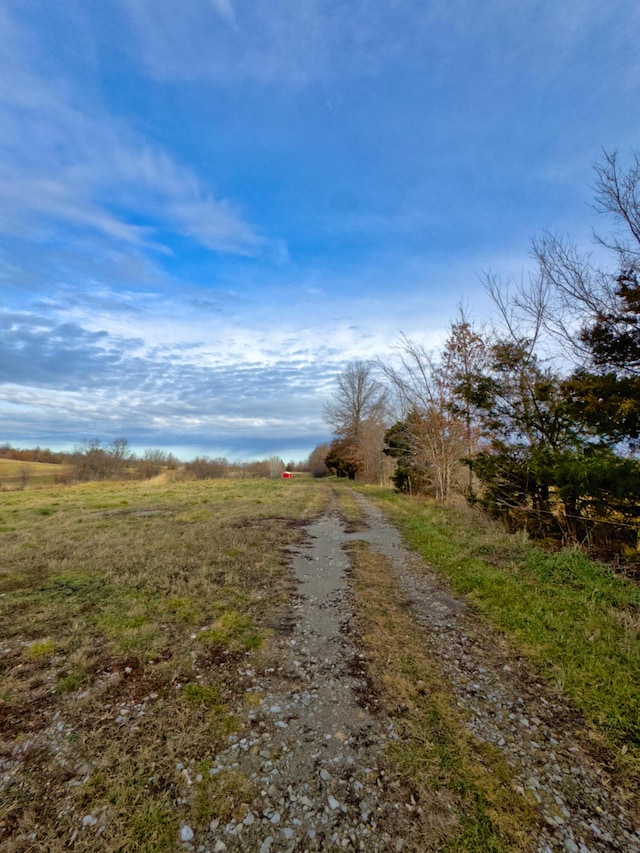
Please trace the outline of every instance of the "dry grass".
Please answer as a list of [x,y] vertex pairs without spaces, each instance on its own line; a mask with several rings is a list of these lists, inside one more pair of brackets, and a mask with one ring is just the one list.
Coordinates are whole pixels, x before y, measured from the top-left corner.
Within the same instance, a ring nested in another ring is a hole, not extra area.
[[335,481],[332,484],[333,499],[337,502],[341,516],[346,523],[348,532],[356,532],[362,529],[364,522],[364,517],[361,509],[354,496],[353,490],[343,488],[341,483],[339,486]]
[[51,485],[58,482],[63,482],[69,477],[72,466],[63,464],[28,462],[0,458],[0,490],[11,490],[34,486]]
[[360,626],[371,672],[387,713],[392,716],[399,738],[393,747],[391,757],[404,776],[425,816],[415,849],[474,853],[508,851],[530,851],[537,824],[536,810],[526,800],[514,794],[509,769],[497,749],[476,740],[466,728],[442,674],[427,647],[422,644],[414,623],[407,611],[385,558],[371,552],[364,543],[355,543],[351,550]]
[[309,480],[215,482],[98,484],[7,492],[0,497],[0,773],[0,847],[5,851],[119,850],[173,851],[182,819],[197,827],[252,798],[247,781],[237,776],[218,779],[208,775],[208,764],[231,733],[245,726],[246,712],[239,670],[269,642],[269,630],[263,626],[288,603],[283,549],[298,537],[298,523],[318,513],[326,490]]

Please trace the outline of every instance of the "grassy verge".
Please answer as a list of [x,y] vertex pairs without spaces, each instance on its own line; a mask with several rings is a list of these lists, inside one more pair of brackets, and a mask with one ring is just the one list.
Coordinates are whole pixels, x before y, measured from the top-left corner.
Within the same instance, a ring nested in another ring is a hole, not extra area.
[[384,557],[373,553],[362,543],[355,543],[351,551],[362,640],[368,657],[370,670],[386,710],[393,718],[399,738],[392,747],[390,758],[401,772],[421,809],[422,822],[413,829],[419,834],[412,849],[444,851],[448,853],[504,853],[530,850],[530,839],[536,837],[536,811],[525,799],[514,795],[509,769],[497,750],[489,744],[482,744],[472,737],[444,684],[443,678],[428,650],[416,642],[415,626],[405,607]]
[[268,646],[270,625],[289,600],[282,549],[298,537],[297,524],[320,511],[326,489],[303,479],[290,481],[214,481],[160,485],[151,483],[93,484],[3,493],[0,499],[0,755],[3,770],[0,803],[0,845],[3,851],[119,850],[174,851],[180,820],[188,820],[195,829],[213,818],[227,819],[238,803],[251,801],[247,779],[208,774],[211,759],[231,733],[242,728],[245,716],[241,671],[247,664],[258,665],[262,647]]
[[516,647],[534,663],[556,690],[566,696],[584,716],[591,740],[613,750],[617,765],[629,778],[640,772],[640,592],[637,585],[572,549],[554,553],[545,552],[516,536],[507,536],[477,513],[468,510],[456,511],[401,497],[386,489],[366,489],[367,496],[375,498],[431,567],[446,577],[456,592],[465,595],[481,613],[510,638]]

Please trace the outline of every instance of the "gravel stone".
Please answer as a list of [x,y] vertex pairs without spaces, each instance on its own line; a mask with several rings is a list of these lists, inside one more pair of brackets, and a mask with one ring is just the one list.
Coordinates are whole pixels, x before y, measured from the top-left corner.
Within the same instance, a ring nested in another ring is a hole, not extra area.
[[188,824],[183,824],[180,829],[180,840],[183,842],[191,842],[194,837],[194,833],[192,828]]

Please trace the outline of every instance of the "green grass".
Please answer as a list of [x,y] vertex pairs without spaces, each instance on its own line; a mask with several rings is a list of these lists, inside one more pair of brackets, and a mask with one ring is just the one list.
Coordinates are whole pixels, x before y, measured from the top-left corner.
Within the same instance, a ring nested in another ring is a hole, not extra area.
[[253,649],[258,649],[263,645],[266,633],[256,630],[253,620],[249,617],[232,610],[228,610],[218,618],[213,626],[200,632],[198,640],[204,644],[223,647],[233,652],[246,651]]
[[70,693],[80,688],[87,680],[87,674],[82,670],[74,668],[69,672],[61,676],[57,684],[57,691],[61,693]]
[[27,658],[36,659],[49,656],[55,651],[55,645],[53,641],[48,639],[40,641],[35,641],[29,644],[29,646],[25,649],[24,653]]
[[211,685],[205,685],[194,683],[190,683],[183,686],[182,694],[186,700],[194,703],[208,707],[217,707],[221,702],[221,696],[218,688]]
[[619,760],[632,774],[640,770],[640,591],[637,584],[614,573],[609,567],[591,560],[578,550],[569,549],[553,553],[545,552],[518,536],[509,536],[475,512],[447,509],[421,501],[413,501],[384,489],[366,489],[367,495],[376,499],[428,564],[449,580],[455,592],[465,595],[481,614],[505,633],[562,695],[584,714],[591,735],[613,748]]

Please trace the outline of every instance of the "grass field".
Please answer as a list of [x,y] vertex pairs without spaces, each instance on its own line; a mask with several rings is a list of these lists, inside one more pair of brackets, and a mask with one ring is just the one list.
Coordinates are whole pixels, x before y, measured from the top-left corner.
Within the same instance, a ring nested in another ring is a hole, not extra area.
[[310,479],[288,481],[206,481],[170,484],[157,483],[97,484],[7,492],[0,495],[0,710],[2,771],[10,782],[0,801],[0,847],[5,851],[96,850],[96,833],[100,833],[100,849],[160,851],[174,848],[180,817],[198,827],[212,812],[223,816],[249,795],[243,778],[235,779],[234,790],[218,790],[205,768],[227,735],[243,725],[243,694],[234,685],[246,655],[259,655],[272,623],[289,598],[283,548],[297,538],[299,522],[319,512],[325,491]]
[[36,462],[26,462],[0,458],[0,490],[7,489],[11,490],[33,486],[50,485],[65,480],[69,475],[71,466],[63,464],[56,464]]

